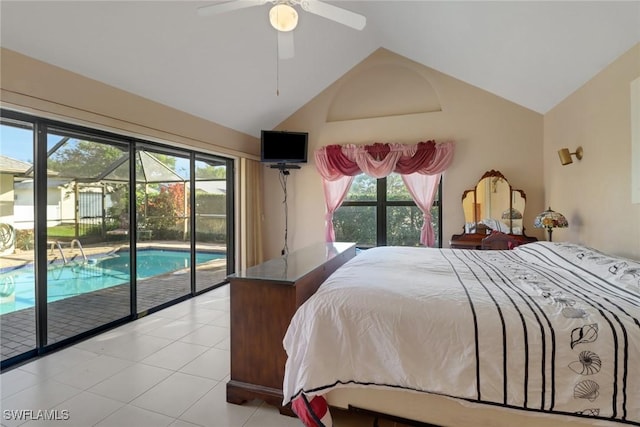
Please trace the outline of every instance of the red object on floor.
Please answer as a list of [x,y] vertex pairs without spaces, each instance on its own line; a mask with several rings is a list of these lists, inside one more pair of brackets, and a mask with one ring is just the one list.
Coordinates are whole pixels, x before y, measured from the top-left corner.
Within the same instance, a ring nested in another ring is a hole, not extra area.
[[327,402],[322,396],[316,396],[309,402],[304,395],[300,395],[292,401],[292,408],[293,410],[306,427],[332,427],[332,421]]

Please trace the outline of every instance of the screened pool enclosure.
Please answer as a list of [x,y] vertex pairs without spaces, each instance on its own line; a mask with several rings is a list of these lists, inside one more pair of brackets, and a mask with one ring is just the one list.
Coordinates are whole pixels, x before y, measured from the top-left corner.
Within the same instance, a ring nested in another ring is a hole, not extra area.
[[3,367],[114,325],[146,314],[223,283],[233,266],[233,163],[230,159],[50,121],[2,110],[0,170],[0,260],[0,319]]

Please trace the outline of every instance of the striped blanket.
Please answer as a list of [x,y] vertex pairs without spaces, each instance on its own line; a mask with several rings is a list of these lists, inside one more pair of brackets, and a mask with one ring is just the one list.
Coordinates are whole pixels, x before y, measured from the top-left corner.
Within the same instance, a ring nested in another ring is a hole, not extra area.
[[296,313],[283,340],[288,357],[283,388],[285,404],[303,393],[307,396],[321,395],[334,388],[359,386],[390,387],[437,394],[470,401],[536,412],[553,413],[640,425],[640,262],[607,255],[583,246],[566,243],[535,242],[509,251],[481,251],[396,247],[381,247],[364,251],[335,272]]

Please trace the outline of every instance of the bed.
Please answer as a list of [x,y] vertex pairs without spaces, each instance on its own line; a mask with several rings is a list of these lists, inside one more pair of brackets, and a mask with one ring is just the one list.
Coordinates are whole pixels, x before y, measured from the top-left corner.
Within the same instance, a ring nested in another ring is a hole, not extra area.
[[456,426],[535,426],[640,425],[640,262],[604,254],[584,246],[568,243],[534,242],[509,250],[484,251],[397,247],[382,247],[365,250],[333,273],[295,313],[283,341],[287,356],[283,388],[284,404],[321,397],[332,406],[347,408],[352,406],[437,425]]

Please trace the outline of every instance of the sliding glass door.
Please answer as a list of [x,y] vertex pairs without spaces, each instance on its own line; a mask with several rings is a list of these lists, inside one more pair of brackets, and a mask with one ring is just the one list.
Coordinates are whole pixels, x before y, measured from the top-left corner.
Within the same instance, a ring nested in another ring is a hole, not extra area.
[[[79,335],[128,316],[130,312],[131,279],[129,269],[130,259],[127,241],[112,240],[108,224],[114,221],[107,213],[121,200],[128,200],[127,182],[110,181],[104,180],[117,167],[128,169],[128,147],[125,142],[111,141],[66,130],[52,128],[47,131],[46,190],[46,281],[47,345]],[[117,221],[129,221],[122,213]]]
[[142,316],[224,283],[233,266],[233,160],[166,146],[17,113],[0,110],[1,125],[0,186],[0,331],[3,369],[35,355],[52,350],[99,331]]
[[232,175],[230,171],[230,161],[218,158],[198,156],[195,161],[195,190],[194,199],[195,219],[195,244],[196,262],[195,279],[196,291],[200,291],[220,282],[226,278],[229,259],[232,259],[228,250],[226,237],[231,230],[233,220],[229,216],[229,198],[230,188],[228,176]]
[[188,295],[191,291],[191,242],[189,228],[190,204],[190,159],[188,153],[176,151],[159,151],[147,146],[141,146],[136,152],[136,237],[137,312],[142,312]]
[[0,189],[0,322],[1,352],[2,360],[13,358],[36,348],[36,332],[34,250],[34,182],[33,178],[34,148],[34,129],[31,123],[15,120],[3,119],[0,124]]

